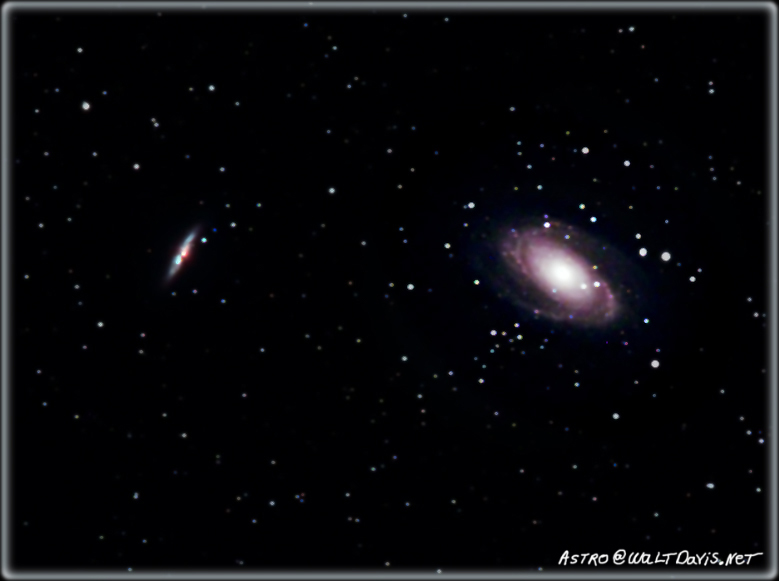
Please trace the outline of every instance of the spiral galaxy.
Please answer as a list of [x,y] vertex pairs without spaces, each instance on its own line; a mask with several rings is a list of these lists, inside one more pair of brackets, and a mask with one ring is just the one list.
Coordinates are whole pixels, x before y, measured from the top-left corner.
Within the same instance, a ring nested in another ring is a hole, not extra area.
[[606,247],[572,226],[546,220],[542,225],[510,230],[504,234],[499,244],[500,254],[506,275],[499,277],[499,294],[507,295],[521,306],[537,315],[557,320],[593,325],[608,324],[614,320],[620,309],[619,302],[610,284],[597,264],[598,258],[603,256]]

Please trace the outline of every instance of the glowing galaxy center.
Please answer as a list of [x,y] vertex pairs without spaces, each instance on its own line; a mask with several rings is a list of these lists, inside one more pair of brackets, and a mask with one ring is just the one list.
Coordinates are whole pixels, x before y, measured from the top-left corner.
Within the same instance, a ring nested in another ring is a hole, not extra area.
[[588,280],[586,272],[564,257],[556,256],[550,256],[539,260],[538,271],[540,278],[545,280],[552,288],[556,290],[560,289],[564,290],[579,287]]
[[194,240],[197,234],[197,229],[190,232],[180,247],[178,252],[175,257],[168,273],[168,280],[170,280],[178,271],[183,261],[189,254]]
[[618,311],[618,302],[604,277],[599,272],[592,258],[597,254],[598,246],[594,240],[570,226],[547,222],[541,227],[530,227],[519,230],[512,229],[500,244],[501,252],[509,277],[500,277],[503,288],[501,292],[536,314],[557,320],[566,320],[580,323],[597,324],[610,321]]
[[551,273],[553,278],[557,279],[560,283],[564,283],[569,282],[573,277],[571,270],[564,264],[556,263],[551,265]]

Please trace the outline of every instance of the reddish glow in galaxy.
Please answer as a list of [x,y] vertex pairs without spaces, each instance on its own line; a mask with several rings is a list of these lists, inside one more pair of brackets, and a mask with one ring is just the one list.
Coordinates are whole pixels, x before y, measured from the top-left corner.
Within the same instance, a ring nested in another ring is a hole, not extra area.
[[595,260],[603,248],[593,239],[574,227],[557,222],[545,221],[541,225],[509,230],[499,243],[501,257],[507,269],[508,280],[515,289],[502,289],[511,294],[517,303],[538,315],[555,320],[594,325],[606,324],[613,321],[620,309],[619,303],[608,281]]
[[191,255],[194,241],[197,234],[197,228],[191,231],[183,242],[174,258],[168,273],[167,280],[168,282],[176,275],[185,259]]

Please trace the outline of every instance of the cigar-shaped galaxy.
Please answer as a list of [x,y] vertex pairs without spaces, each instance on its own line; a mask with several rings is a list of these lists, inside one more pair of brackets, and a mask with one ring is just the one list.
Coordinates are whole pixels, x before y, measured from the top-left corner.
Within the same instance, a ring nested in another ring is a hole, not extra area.
[[592,325],[609,324],[619,314],[620,306],[605,272],[598,264],[598,259],[605,247],[573,226],[547,221],[535,226],[531,225],[521,228],[512,228],[502,232],[498,246],[504,272],[495,277],[499,295],[506,296],[534,314],[555,320]]
[[187,236],[186,238],[179,247],[171,262],[165,282],[170,282],[179,271],[183,262],[192,254],[193,245],[199,229],[199,227],[195,227]]

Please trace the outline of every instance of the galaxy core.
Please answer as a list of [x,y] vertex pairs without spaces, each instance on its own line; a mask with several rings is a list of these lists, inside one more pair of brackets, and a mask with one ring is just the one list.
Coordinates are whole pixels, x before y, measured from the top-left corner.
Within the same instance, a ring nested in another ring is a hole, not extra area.
[[502,262],[508,276],[503,278],[503,292],[509,294],[522,306],[538,315],[555,320],[565,320],[585,324],[605,324],[611,322],[619,312],[619,303],[607,279],[597,263],[597,256],[602,247],[591,238],[572,226],[548,221],[542,224],[519,229],[512,229],[504,235],[499,245]]

